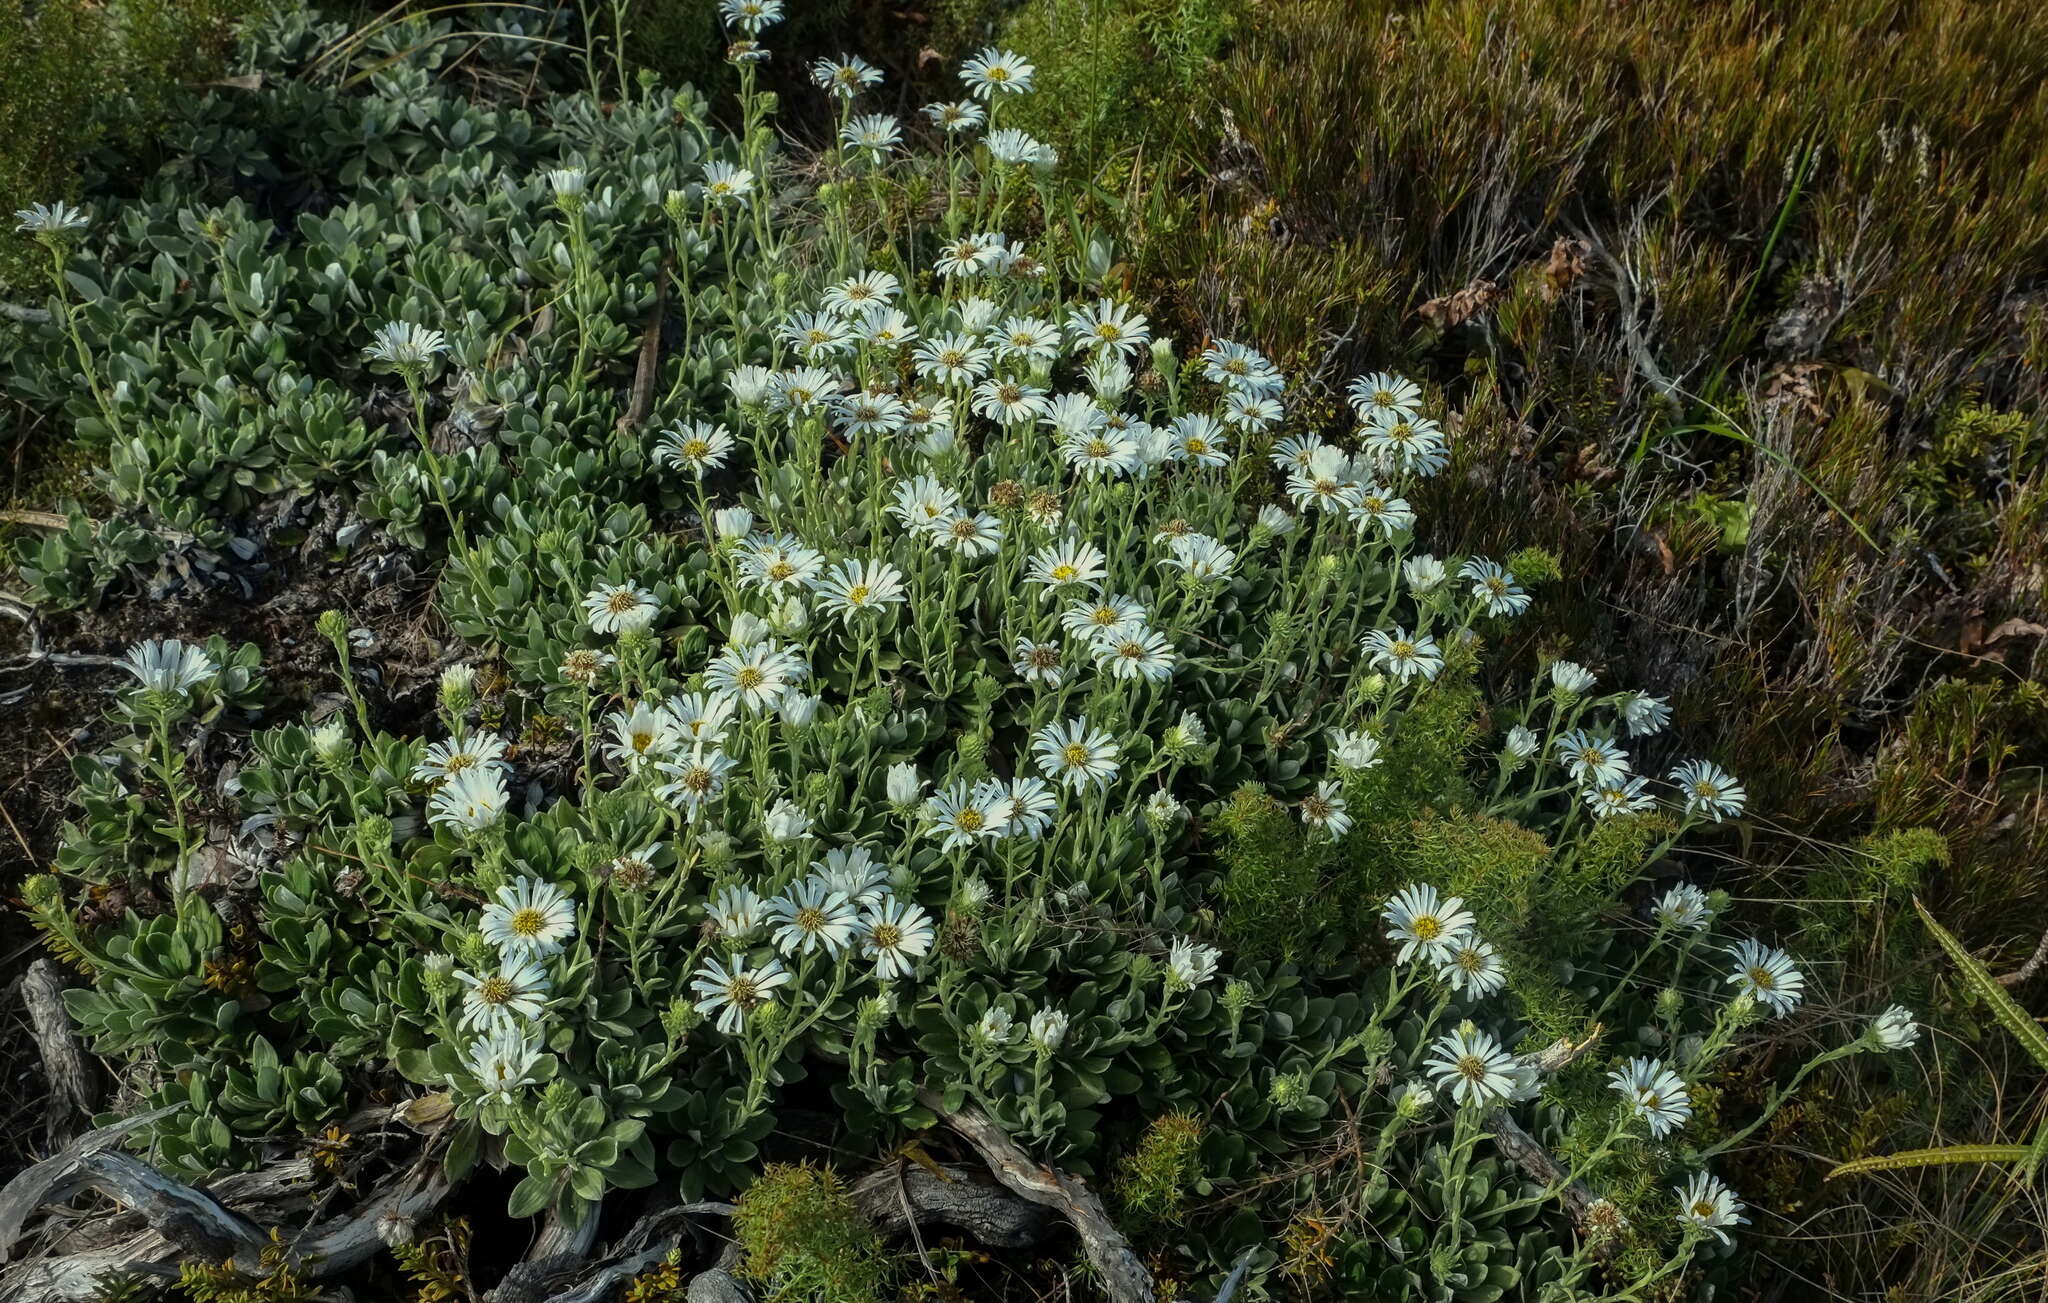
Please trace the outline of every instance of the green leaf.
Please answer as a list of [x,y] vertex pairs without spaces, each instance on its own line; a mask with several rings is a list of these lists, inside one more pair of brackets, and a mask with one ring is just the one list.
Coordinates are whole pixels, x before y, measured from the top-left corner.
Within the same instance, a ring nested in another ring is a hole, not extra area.
[[2048,1033],[2005,990],[1991,973],[1963,947],[1960,941],[1939,924],[1916,896],[1914,905],[1932,935],[1956,963],[1966,986],[1986,1004],[2039,1066],[2048,1070]]
[[508,1216],[515,1218],[525,1218],[535,1215],[548,1204],[551,1195],[550,1182],[536,1174],[529,1174],[516,1186],[509,1199],[507,1209]]
[[1992,1163],[2011,1163],[2023,1161],[2029,1154],[2029,1146],[2001,1144],[1949,1146],[1905,1151],[1855,1160],[1838,1165],[1827,1174],[1827,1180],[1870,1172],[1903,1170],[1933,1166]]

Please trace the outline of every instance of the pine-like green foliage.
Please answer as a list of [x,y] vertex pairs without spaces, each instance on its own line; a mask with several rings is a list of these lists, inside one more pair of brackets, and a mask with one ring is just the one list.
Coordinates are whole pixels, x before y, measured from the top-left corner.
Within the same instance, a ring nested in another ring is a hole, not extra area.
[[1226,937],[1248,954],[1291,959],[1312,945],[1328,912],[1318,904],[1321,854],[1312,852],[1296,822],[1285,807],[1257,784],[1245,784],[1216,816],[1211,825],[1223,838],[1216,854],[1226,868],[1220,890],[1225,906],[1223,921]]
[[761,1287],[768,1299],[799,1303],[863,1303],[881,1298],[889,1273],[889,1263],[875,1228],[863,1217],[842,1180],[832,1169],[804,1164],[771,1164],[739,1200],[733,1226],[743,1252],[742,1271]]
[[[261,0],[17,0],[0,6],[0,187],[0,216],[39,202],[76,195],[78,166],[92,146],[108,136],[142,138],[162,123],[170,97],[190,83],[218,74],[232,22],[255,9]],[[13,286],[23,279],[22,251],[13,240],[0,245],[0,286]]]
[[1114,1185],[1126,1225],[1135,1234],[1142,1234],[1147,1227],[1178,1224],[1185,1215],[1187,1199],[1201,1174],[1200,1149],[1204,1128],[1200,1119],[1184,1111],[1159,1116],[1148,1128],[1136,1147],[1119,1161]]

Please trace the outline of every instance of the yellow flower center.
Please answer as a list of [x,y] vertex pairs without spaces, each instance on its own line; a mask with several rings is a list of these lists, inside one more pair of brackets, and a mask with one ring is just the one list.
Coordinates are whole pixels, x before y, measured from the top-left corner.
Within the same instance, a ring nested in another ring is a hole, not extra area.
[[610,593],[606,601],[606,608],[609,613],[616,615],[628,613],[638,605],[637,598],[630,592],[621,590]]
[[1079,767],[1086,765],[1089,759],[1089,751],[1079,743],[1068,744],[1060,753],[1069,766]]
[[546,917],[540,910],[529,907],[515,912],[509,921],[509,929],[514,935],[524,938],[538,937],[546,925]]
[[489,1005],[499,1005],[508,1002],[515,991],[511,981],[501,976],[493,975],[482,980],[476,987],[476,996],[481,1003]]
[[1443,934],[1442,922],[1434,916],[1424,915],[1416,918],[1411,925],[1411,929],[1416,938],[1425,942],[1435,941]]
[[981,812],[976,809],[970,807],[961,810],[956,817],[956,826],[963,831],[974,832],[979,831],[985,824],[985,820]]
[[865,604],[869,599],[871,590],[867,584],[856,584],[849,587],[847,591],[847,600],[850,605],[858,605]]
[[894,949],[902,942],[902,931],[895,925],[884,923],[874,926],[871,933],[871,940],[876,948],[884,950]]
[[738,687],[743,690],[751,690],[760,687],[765,680],[766,676],[762,670],[753,666],[746,666],[741,669],[735,677],[735,681]]

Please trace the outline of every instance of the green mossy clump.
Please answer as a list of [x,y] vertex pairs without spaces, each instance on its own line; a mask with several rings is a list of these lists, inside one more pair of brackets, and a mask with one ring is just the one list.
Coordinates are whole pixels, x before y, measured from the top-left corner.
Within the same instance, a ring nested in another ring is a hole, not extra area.
[[1224,869],[1221,885],[1224,935],[1239,949],[1256,956],[1292,959],[1314,946],[1324,912],[1318,905],[1323,847],[1311,848],[1289,810],[1260,786],[1247,783],[1211,819],[1210,827],[1222,837],[1216,854]]
[[1148,1229],[1179,1224],[1185,1219],[1187,1202],[1202,1174],[1200,1149],[1205,1128],[1200,1119],[1188,1112],[1171,1112],[1152,1121],[1135,1148],[1119,1160],[1114,1179],[1114,1188],[1127,1231],[1142,1237]]
[[882,1298],[890,1273],[890,1262],[875,1227],[861,1214],[843,1180],[829,1168],[803,1164],[769,1164],[739,1200],[732,1223],[743,1254],[741,1269],[746,1277],[763,1288],[765,1298],[796,1303],[865,1303]]

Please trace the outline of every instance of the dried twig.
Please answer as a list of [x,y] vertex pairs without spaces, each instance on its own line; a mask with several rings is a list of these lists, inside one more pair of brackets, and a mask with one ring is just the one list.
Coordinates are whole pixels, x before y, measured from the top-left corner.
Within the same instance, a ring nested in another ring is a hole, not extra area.
[[2018,969],[2013,972],[1998,976],[1996,980],[2002,986],[2016,986],[2024,983],[2034,976],[2048,960],[2048,931],[2044,931],[2043,935],[2029,959]]
[[948,1109],[936,1093],[920,1089],[919,1100],[976,1149],[1001,1183],[1025,1199],[1058,1211],[1071,1222],[1112,1303],[1154,1303],[1156,1292],[1149,1272],[1110,1219],[1100,1199],[1083,1181],[1037,1163],[984,1112],[970,1103],[957,1111]]

